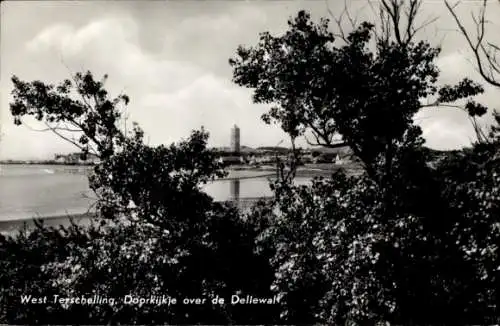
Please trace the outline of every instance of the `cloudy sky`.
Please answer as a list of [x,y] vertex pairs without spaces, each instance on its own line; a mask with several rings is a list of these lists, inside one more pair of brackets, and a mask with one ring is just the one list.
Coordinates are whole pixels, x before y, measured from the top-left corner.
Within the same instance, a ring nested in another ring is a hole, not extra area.
[[[109,74],[107,88],[115,95],[123,91],[131,97],[128,113],[131,121],[137,121],[145,131],[150,144],[168,144],[187,136],[190,130],[204,126],[211,133],[210,146],[228,146],[230,127],[236,123],[241,127],[243,145],[253,146],[274,145],[286,137],[277,126],[267,126],[259,118],[266,110],[266,106],[251,104],[250,91],[231,84],[231,69],[227,62],[239,44],[254,45],[261,31],[280,33],[286,30],[286,20],[301,9],[309,10],[315,20],[328,14],[325,0],[309,1],[71,1],[7,1],[1,3],[0,122],[2,137],[0,144],[0,159],[39,159],[52,158],[54,153],[72,151],[72,147],[52,134],[33,131],[25,127],[14,127],[9,111],[11,86],[10,77],[14,74],[24,80],[37,79],[53,83],[69,77],[70,72],[91,70],[97,76]],[[479,79],[463,40],[441,0],[426,0],[421,17],[438,16],[439,20],[419,35],[444,48],[439,61],[442,82],[454,82],[465,76]],[[466,114],[452,110],[428,110],[419,114],[418,119],[424,130],[428,146],[436,148],[456,148],[467,144],[474,135]],[[366,0],[348,1],[351,10],[358,13],[360,20],[374,17]],[[458,13],[466,18],[466,25],[471,26],[470,12],[478,9],[476,1],[465,1],[459,8]],[[487,87],[487,93],[480,98],[485,104],[500,107],[500,92]],[[490,19],[500,21],[500,6],[492,5],[488,14]],[[343,1],[330,1],[329,6],[333,13],[340,13],[344,6]]]

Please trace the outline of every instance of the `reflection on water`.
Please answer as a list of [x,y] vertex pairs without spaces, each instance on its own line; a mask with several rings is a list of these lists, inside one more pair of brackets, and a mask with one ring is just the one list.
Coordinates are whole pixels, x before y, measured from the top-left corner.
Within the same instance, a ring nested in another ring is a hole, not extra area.
[[240,181],[239,179],[235,179],[230,182],[230,200],[237,201],[239,200],[240,192]]
[[[86,212],[93,201],[93,196],[88,187],[86,168],[75,166],[8,165],[4,165],[0,171],[0,220],[16,219],[39,216],[53,216],[71,214],[80,214]],[[230,179],[217,180],[201,188],[217,201],[223,201],[232,200],[238,202],[243,199],[267,197],[272,195],[269,185],[268,176],[264,176],[255,171],[238,171],[232,174]],[[295,183],[306,184],[310,178],[297,178]]]
[[[269,184],[271,177],[258,177],[256,178],[246,178],[226,180],[218,180],[212,183],[206,185],[202,188],[217,201],[237,200],[250,199],[255,199],[263,197],[269,197],[273,195]],[[296,185],[304,185],[309,183],[311,179],[310,177],[296,177],[294,181]]]

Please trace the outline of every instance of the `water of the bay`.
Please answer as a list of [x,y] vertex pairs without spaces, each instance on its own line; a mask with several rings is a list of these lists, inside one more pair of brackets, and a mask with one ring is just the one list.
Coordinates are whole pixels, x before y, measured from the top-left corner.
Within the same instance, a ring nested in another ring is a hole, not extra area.
[[[86,213],[94,201],[92,193],[88,187],[87,168],[80,166],[50,165],[0,165],[0,221],[23,219],[37,217],[72,215]],[[204,186],[204,190],[216,200],[221,201],[236,199],[255,198],[270,196],[269,179],[271,172],[244,170],[230,171],[228,179],[218,180]],[[300,184],[306,184],[311,178],[303,178],[297,178],[296,182]]]

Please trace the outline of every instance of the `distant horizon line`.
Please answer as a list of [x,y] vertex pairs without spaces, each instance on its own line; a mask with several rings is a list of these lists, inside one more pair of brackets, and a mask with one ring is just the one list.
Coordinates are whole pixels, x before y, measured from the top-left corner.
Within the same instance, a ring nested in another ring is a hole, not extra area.
[[[54,156],[59,155],[66,155],[77,154],[80,152],[70,152],[66,153],[54,153],[51,158],[0,158],[0,163],[3,163],[11,161],[34,162],[55,161]],[[331,148],[323,146],[313,146],[309,145],[308,147],[298,147],[299,149],[318,150],[328,151],[329,150],[337,150],[342,149],[350,146],[346,145],[335,148]],[[437,149],[425,146],[422,147],[438,152],[449,152],[460,151],[471,147],[469,146],[464,146],[458,149]],[[291,147],[279,146],[264,146],[252,147],[244,145],[240,147],[243,148],[254,149],[267,148],[292,149]],[[227,152],[232,152],[230,149],[230,146],[213,146],[207,148],[212,149],[229,149]]]
[[[44,158],[46,159],[39,158],[10,158],[0,159],[0,162],[5,161],[18,161],[16,160],[23,161],[42,161],[55,160],[54,156],[62,156],[79,154],[81,152],[76,151],[72,152],[64,152],[54,153],[52,158]],[[254,147],[243,145],[240,148],[253,149],[255,150],[264,148],[275,149],[291,149],[291,147],[281,146],[262,146]],[[302,147],[298,146],[297,149],[302,149],[304,148],[314,150],[314,149],[325,150],[336,150],[341,148],[348,147],[348,145],[342,146],[334,149],[326,147],[319,146],[311,147]],[[233,152],[230,146],[207,146],[208,149],[227,149],[227,152]]]

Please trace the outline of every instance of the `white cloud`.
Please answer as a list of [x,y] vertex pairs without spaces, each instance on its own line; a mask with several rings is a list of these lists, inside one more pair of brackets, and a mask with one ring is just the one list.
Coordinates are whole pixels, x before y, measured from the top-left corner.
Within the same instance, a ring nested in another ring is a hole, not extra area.
[[[79,70],[81,69],[90,70],[99,74],[108,73],[112,79],[119,80],[121,84],[131,84],[133,88],[138,88],[142,89],[164,87],[168,89],[182,87],[189,83],[201,73],[200,69],[187,62],[171,61],[166,58],[156,58],[140,49],[136,23],[131,18],[123,18],[107,17],[97,21],[92,22],[78,29],[68,25],[55,25],[44,30],[27,44],[27,49],[34,55],[44,54],[61,56],[71,69]],[[55,60],[50,64],[58,64],[59,62]]]
[[481,82],[479,75],[475,69],[473,63],[469,59],[470,56],[465,53],[461,51],[456,51],[450,53],[446,55],[441,56],[437,59],[436,64],[440,70],[440,81],[443,83],[454,83],[466,77],[468,77]]
[[[38,79],[53,82],[66,78],[68,73],[61,62],[61,57],[72,72],[89,70],[99,77],[106,73],[111,76],[106,87],[113,94],[124,91],[132,97],[129,112],[132,120],[139,122],[149,136],[152,144],[172,142],[187,136],[190,130],[203,124],[211,133],[211,144],[224,145],[228,143],[229,129],[234,122],[241,126],[242,142],[249,145],[275,144],[286,138],[279,128],[266,126],[260,119],[260,115],[267,110],[265,106],[251,104],[250,92],[231,83],[227,59],[233,55],[238,44],[252,45],[257,41],[259,32],[266,30],[283,31],[289,14],[295,14],[299,7],[309,7],[313,2],[288,3],[284,5],[278,2],[261,5],[245,4],[239,4],[211,12],[182,16],[189,11],[183,7],[177,12],[173,9],[157,15],[157,21],[146,21],[149,16],[138,14],[134,17],[123,15],[124,10],[106,11],[102,17],[89,13],[80,15],[93,19],[86,22],[82,17],[77,24],[72,18],[63,23],[56,18],[51,25],[41,25],[36,34],[28,35],[22,32],[10,39],[12,43],[9,62],[2,58],[2,76],[14,73],[26,80]],[[1,99],[3,118],[2,124],[4,137],[0,151],[0,158],[18,156],[22,153],[38,156],[65,149],[68,145],[54,137],[44,136],[13,126],[7,113],[8,101],[5,97]],[[445,147],[458,147],[468,142],[471,130],[467,117],[461,113],[435,110],[431,112],[431,118],[424,120],[420,123],[430,146]],[[441,82],[452,83],[466,76],[480,81],[471,63],[467,61],[468,54],[457,51],[441,56],[437,62],[441,70]],[[149,34],[155,34],[164,47],[161,55],[145,51],[144,43],[153,42]],[[494,92],[482,97],[488,105],[499,104]],[[323,3],[317,5],[316,12],[323,15],[325,7]],[[6,84],[2,84],[2,92],[9,93]],[[20,141],[24,144],[21,152],[19,145]]]
[[70,37],[74,30],[72,26],[68,24],[58,24],[46,29],[34,38],[27,43],[27,49],[34,52],[42,51],[46,51],[50,49],[55,45],[58,47],[62,47],[70,41]]
[[[266,144],[269,137],[274,138],[282,136],[280,129],[265,126],[258,117],[264,112],[262,106],[251,105],[249,92],[232,84],[229,79],[224,79],[190,62],[169,59],[168,51],[161,57],[152,55],[142,50],[139,45],[136,25],[133,20],[126,18],[106,17],[78,28],[65,24],[57,24],[43,30],[25,45],[29,56],[46,57],[47,69],[61,64],[59,60],[54,60],[54,56],[60,55],[72,71],[91,70],[97,77],[107,72],[110,77],[106,87],[114,94],[124,89],[131,97],[128,113],[131,121],[137,121],[145,131],[151,144],[169,143],[188,136],[190,131],[203,125],[211,134],[210,143],[217,146],[229,144],[229,129],[235,121],[241,126],[243,135],[247,134],[248,138],[241,139],[245,145]],[[25,130],[23,137],[35,147],[28,149],[32,153],[55,153],[69,147],[55,137],[39,137],[37,146],[36,135]],[[13,146],[11,141],[7,141],[8,147],[0,156],[9,157],[18,152]],[[12,140],[13,135],[22,133],[18,127],[15,133],[9,127],[8,138]],[[220,20],[217,24],[229,29],[228,20]],[[42,143],[46,144],[45,148],[40,147]]]
[[[154,114],[156,119],[145,120],[143,124],[146,130],[155,131],[151,133],[152,138],[169,142],[164,137],[168,135],[170,140],[186,136],[186,130],[198,128],[202,125],[211,133],[210,143],[219,146],[229,144],[229,128],[235,123],[239,125],[242,131],[242,144],[255,146],[266,144],[268,140],[283,136],[279,128],[273,128],[265,125],[260,119],[260,115],[265,112],[265,106],[249,105],[251,99],[247,90],[237,89],[232,85],[213,75],[204,75],[185,88],[175,92],[167,93],[152,93],[142,98],[142,102],[137,105]],[[176,118],[176,123],[167,123],[165,122]],[[170,127],[166,133],[164,128]]]
[[[475,134],[471,123],[466,113],[460,109],[454,108],[427,108],[416,114],[416,121],[422,128],[423,134],[427,141],[427,146],[439,149],[455,149],[470,145],[471,141],[476,139]],[[441,72],[439,80],[440,84],[455,84],[464,78],[469,78],[481,84],[485,87],[485,93],[476,97],[475,100],[489,107],[494,108],[498,103],[498,90],[495,89],[484,83],[475,68],[474,63],[470,60],[470,56],[463,51],[456,51],[441,56],[437,59],[436,63]],[[488,128],[493,119],[490,114],[479,120],[481,124]]]
[[421,124],[423,131],[423,136],[427,139],[426,145],[432,148],[445,150],[450,149],[457,149],[470,144],[474,137],[472,126],[465,116],[464,119],[469,125],[441,117],[442,118],[434,119],[429,123],[425,123]]

